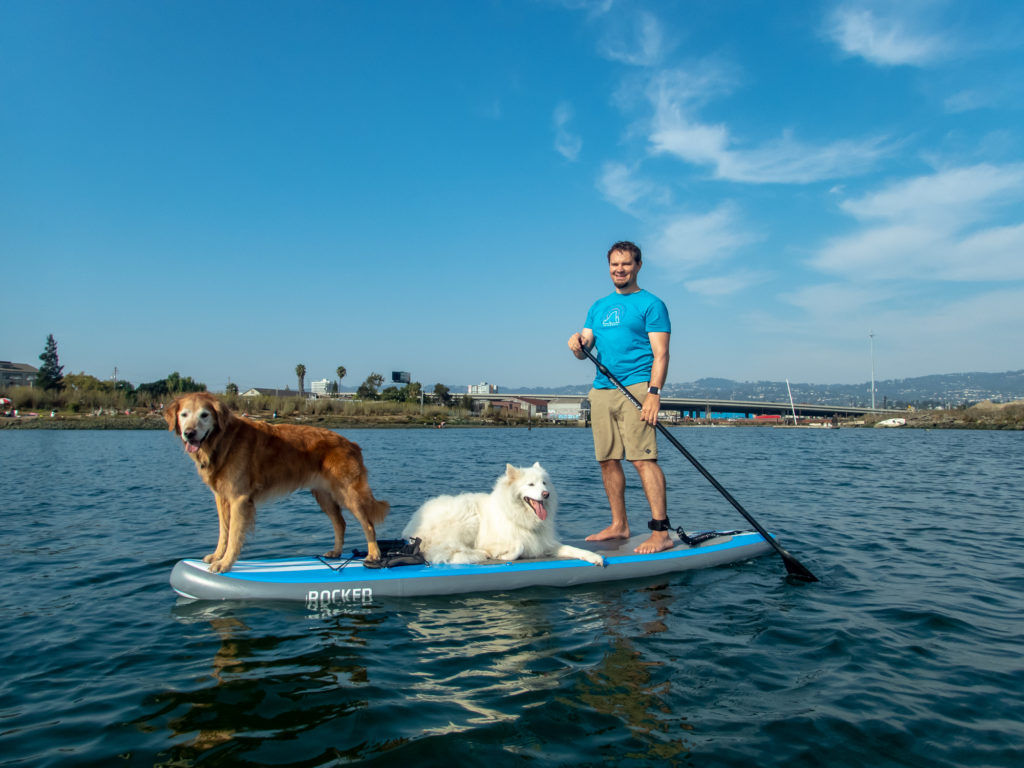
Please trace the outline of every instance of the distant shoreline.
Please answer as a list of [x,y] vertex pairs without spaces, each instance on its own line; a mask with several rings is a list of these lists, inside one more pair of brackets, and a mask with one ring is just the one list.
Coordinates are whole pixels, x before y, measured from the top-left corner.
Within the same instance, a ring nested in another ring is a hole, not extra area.
[[[390,428],[403,429],[476,428],[508,427],[513,428],[555,428],[578,427],[577,422],[565,423],[525,419],[508,424],[491,418],[475,417],[436,421],[401,413],[397,414],[363,415],[355,418],[339,414],[272,416],[269,412],[265,414],[246,414],[246,418],[277,424],[297,424],[336,429]],[[111,430],[169,430],[160,410],[145,413],[92,415],[88,414],[60,414],[53,416],[42,413],[0,418],[0,429]]]
[[[297,415],[275,418],[270,413],[249,416],[254,419],[276,423],[301,424],[336,429],[392,428],[401,429],[436,429],[443,424],[444,428],[555,428],[581,428],[578,422],[553,422],[544,420],[504,422],[482,417],[467,417],[445,422],[429,421],[407,414],[364,415],[358,418],[346,417],[339,414],[326,414],[317,416]],[[964,409],[959,409],[900,412],[907,424],[896,429],[1024,430],[1024,401],[999,405],[986,402]],[[117,430],[167,430],[167,426],[159,410],[145,413],[95,415],[61,414],[52,417],[48,414],[28,414],[17,417],[0,417],[0,429]],[[740,428],[795,428],[791,426],[751,420],[731,420],[665,422],[670,427],[726,426]],[[876,422],[893,417],[893,411],[882,414],[839,421],[839,428],[873,428]]]

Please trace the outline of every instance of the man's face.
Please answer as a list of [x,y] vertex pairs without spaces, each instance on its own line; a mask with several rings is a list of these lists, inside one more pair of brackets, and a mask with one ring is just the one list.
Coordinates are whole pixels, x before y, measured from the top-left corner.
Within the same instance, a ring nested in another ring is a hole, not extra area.
[[609,260],[609,269],[611,278],[617,290],[630,289],[636,287],[637,275],[641,267],[640,263],[635,262],[632,255],[626,252],[616,250],[611,253]]

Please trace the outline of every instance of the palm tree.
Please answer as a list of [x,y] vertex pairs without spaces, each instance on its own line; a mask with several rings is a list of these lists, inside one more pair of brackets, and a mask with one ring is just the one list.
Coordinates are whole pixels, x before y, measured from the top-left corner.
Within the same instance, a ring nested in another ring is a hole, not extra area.
[[301,363],[296,366],[295,371],[298,378],[298,384],[299,394],[302,395],[304,394],[304,379],[306,372],[306,367]]
[[345,376],[347,372],[346,368],[343,366],[337,366],[336,372],[338,379],[339,389],[340,391],[340,382]]

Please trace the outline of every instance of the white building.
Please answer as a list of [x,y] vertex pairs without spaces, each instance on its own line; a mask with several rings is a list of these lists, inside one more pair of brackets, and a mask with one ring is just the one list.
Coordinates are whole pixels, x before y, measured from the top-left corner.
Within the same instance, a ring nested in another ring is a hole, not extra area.
[[330,381],[326,378],[320,380],[311,382],[310,386],[310,390],[313,395],[320,396],[326,396],[328,393],[330,385]]
[[578,421],[584,416],[584,404],[582,400],[577,402],[549,402],[547,408],[547,419],[553,421]]
[[468,395],[493,394],[498,394],[498,387],[495,385],[491,385],[485,382],[475,385],[468,385]]

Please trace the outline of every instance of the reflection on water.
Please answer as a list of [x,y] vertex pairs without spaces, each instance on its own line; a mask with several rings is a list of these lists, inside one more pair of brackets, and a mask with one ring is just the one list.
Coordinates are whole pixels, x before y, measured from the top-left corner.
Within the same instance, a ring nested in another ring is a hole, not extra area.
[[[249,605],[179,601],[171,613],[182,624],[206,626],[219,642],[208,657],[206,673],[193,689],[165,692],[156,698],[157,710],[139,726],[150,727],[162,722],[180,738],[167,763],[190,761],[221,750],[249,761],[265,751],[253,736],[264,732],[282,740],[289,732],[309,749],[314,733],[330,731],[329,741],[319,745],[341,759],[363,759],[427,740],[501,728],[509,754],[543,753],[546,745],[531,735],[540,722],[607,720],[625,725],[632,735],[638,758],[667,759],[689,749],[678,727],[689,728],[667,703],[673,683],[657,672],[667,661],[651,658],[635,645],[635,637],[664,633],[673,601],[663,585],[622,591],[577,591],[569,601],[552,589],[529,596],[507,594],[388,602],[360,611],[309,612],[288,603],[273,606],[278,618],[287,617],[292,630],[267,638],[252,627],[266,616]],[[362,721],[371,708],[374,721],[391,724],[367,728]],[[590,732],[579,734],[585,744],[596,737]]]
[[[666,631],[665,620],[669,617],[672,599],[661,586],[642,590],[638,594],[644,598],[629,611],[616,604],[606,606],[608,649],[594,668],[581,675],[575,687],[579,697],[565,701],[568,707],[587,707],[626,726],[638,747],[627,756],[633,759],[654,760],[678,760],[689,751],[690,745],[675,729],[690,730],[684,719],[669,703],[673,693],[673,677],[659,674],[669,660],[661,658],[652,658],[637,648],[632,638],[638,635],[649,637]],[[638,626],[632,612],[643,614]]]

